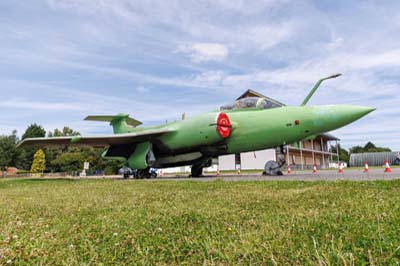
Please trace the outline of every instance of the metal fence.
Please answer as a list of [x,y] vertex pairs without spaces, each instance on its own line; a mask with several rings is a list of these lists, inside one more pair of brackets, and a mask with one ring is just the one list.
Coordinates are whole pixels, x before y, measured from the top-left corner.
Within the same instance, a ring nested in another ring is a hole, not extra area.
[[357,167],[364,166],[365,161],[368,161],[368,165],[373,166],[381,166],[384,164],[385,160],[388,160],[390,164],[394,164],[396,157],[399,153],[400,152],[378,152],[374,153],[359,153],[351,154],[349,163],[351,167]]

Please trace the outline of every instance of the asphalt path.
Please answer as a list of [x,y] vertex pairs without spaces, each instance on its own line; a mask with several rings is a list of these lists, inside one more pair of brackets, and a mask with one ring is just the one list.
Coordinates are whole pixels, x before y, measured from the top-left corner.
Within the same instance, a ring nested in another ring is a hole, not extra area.
[[[198,181],[213,181],[217,180],[230,181],[333,181],[342,180],[363,181],[386,180],[391,180],[400,179],[400,168],[392,168],[392,172],[388,173],[385,173],[383,168],[376,168],[370,169],[368,173],[364,173],[363,170],[355,169],[348,169],[344,168],[344,173],[340,173],[336,170],[320,170],[313,174],[311,170],[307,171],[294,171],[290,174],[285,174],[282,176],[264,176],[260,174],[243,172],[239,175],[235,174],[228,174],[224,173],[219,175],[207,173],[202,177],[191,178],[188,173],[186,174],[173,175],[169,174],[152,179],[142,179],[148,181],[172,180],[179,181],[189,180]],[[115,175],[113,176],[95,176],[79,177],[45,176],[48,178],[60,178],[83,179],[105,179],[128,180],[138,180],[132,178],[124,179],[119,175]]]
[[204,177],[190,178],[187,176],[167,176],[159,177],[156,179],[148,179],[151,180],[185,180],[208,181],[219,179],[226,181],[266,181],[270,180],[279,181],[283,180],[292,181],[318,181],[322,180],[326,181],[347,180],[359,181],[380,180],[387,180],[400,179],[400,168],[395,168],[389,173],[385,173],[383,169],[370,169],[368,173],[364,173],[362,170],[344,169],[344,173],[340,173],[336,170],[321,170],[316,173],[312,173],[312,171],[294,171],[290,174],[285,174],[282,176],[263,176],[260,174],[253,174],[243,173],[239,175],[235,174],[222,174],[218,176],[209,174],[205,174]]

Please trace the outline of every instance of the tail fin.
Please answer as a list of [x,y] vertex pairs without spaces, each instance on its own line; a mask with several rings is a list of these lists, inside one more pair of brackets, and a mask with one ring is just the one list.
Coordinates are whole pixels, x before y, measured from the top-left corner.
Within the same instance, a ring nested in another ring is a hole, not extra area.
[[112,116],[100,115],[92,115],[88,116],[83,120],[90,121],[95,121],[110,122],[110,123],[113,127],[114,134],[124,133],[128,132],[129,126],[135,127],[142,124],[141,122],[132,118],[130,118],[128,114],[119,114],[117,115]]

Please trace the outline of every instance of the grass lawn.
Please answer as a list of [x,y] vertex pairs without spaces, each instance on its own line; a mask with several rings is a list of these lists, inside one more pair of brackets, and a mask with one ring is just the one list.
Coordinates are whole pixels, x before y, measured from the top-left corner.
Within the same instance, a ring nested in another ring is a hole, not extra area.
[[353,265],[400,265],[400,181],[354,182],[241,182],[157,181],[153,182],[113,180],[27,180],[5,179],[0,181],[0,265],[108,265],[112,264],[123,265],[250,265]]

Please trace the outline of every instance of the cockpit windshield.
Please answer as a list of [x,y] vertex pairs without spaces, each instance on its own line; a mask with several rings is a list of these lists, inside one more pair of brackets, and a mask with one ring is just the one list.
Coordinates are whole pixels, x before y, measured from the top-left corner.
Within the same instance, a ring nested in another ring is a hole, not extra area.
[[258,97],[247,97],[237,101],[232,104],[225,105],[220,107],[221,111],[225,110],[246,109],[251,109],[249,108],[258,109],[267,109],[271,108],[282,107],[281,106],[267,99]]

